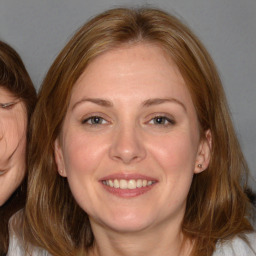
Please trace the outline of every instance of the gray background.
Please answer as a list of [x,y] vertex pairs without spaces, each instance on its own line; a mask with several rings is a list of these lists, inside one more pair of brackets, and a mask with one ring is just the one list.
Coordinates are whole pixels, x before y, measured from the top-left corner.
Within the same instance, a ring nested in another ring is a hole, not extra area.
[[[180,18],[192,28],[206,46],[215,61],[220,73],[227,95],[232,115],[238,136],[253,176],[256,178],[256,80],[256,0],[153,0],[149,1],[135,0],[124,1],[119,0],[5,0],[0,0],[0,39],[5,41],[12,45],[21,55],[36,87],[38,88],[50,65],[58,53],[64,46],[76,29],[92,16],[106,9],[120,6],[139,6],[145,4],[167,10]],[[252,187],[256,190],[256,184],[251,182]]]

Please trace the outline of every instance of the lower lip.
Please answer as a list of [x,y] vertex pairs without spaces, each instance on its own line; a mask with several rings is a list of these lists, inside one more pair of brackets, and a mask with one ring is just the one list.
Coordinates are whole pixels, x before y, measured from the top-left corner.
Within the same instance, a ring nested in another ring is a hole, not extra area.
[[104,189],[113,194],[119,197],[126,198],[131,198],[139,196],[143,194],[144,194],[152,189],[156,184],[157,183],[152,184],[152,185],[140,188],[132,189],[123,189],[111,187],[106,185],[102,184],[104,188]]

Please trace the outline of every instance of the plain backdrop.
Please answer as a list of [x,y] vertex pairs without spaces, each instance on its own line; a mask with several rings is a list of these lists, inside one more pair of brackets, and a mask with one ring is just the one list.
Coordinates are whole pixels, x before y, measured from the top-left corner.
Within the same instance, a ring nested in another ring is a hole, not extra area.
[[[0,0],[0,39],[8,43],[16,49],[22,57],[36,87],[39,88],[42,81],[49,67],[59,52],[78,28],[91,17],[106,9],[122,6],[134,7],[144,5],[161,8],[181,18],[201,39],[212,56],[219,70],[227,96],[236,130],[254,179],[256,178],[256,77],[256,0],[153,0],[149,1],[145,0],[91,0]],[[251,185],[256,191],[256,186],[251,177]]]

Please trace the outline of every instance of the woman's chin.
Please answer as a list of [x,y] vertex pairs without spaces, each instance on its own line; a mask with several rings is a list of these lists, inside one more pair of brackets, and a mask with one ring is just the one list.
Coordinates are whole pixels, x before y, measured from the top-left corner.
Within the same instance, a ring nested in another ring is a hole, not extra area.
[[[105,218],[101,218],[96,221],[98,225],[99,224],[105,228],[103,229],[108,229],[114,231],[122,233],[139,232],[145,230],[150,224],[150,220],[146,220],[144,214],[134,214],[130,212],[129,214],[128,211],[126,215],[122,214],[113,215],[109,216],[109,219],[106,215]],[[91,217],[90,219],[92,227],[95,221]]]

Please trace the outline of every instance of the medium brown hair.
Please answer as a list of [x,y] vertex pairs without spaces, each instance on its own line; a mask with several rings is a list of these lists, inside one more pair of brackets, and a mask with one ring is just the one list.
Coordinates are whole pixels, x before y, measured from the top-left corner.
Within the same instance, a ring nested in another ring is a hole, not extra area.
[[52,65],[43,83],[39,96],[39,101],[33,117],[32,138],[29,154],[29,189],[28,200],[25,213],[25,237],[34,244],[46,249],[53,255],[74,255],[76,248],[89,249],[94,240],[87,214],[76,203],[71,193],[66,179],[58,175],[56,164],[54,158],[54,142],[60,132],[72,91],[72,87],[91,61],[105,52],[127,44],[148,43],[160,46],[164,51],[176,64],[185,80],[197,112],[202,139],[206,130],[210,129],[212,136],[212,152],[211,161],[207,170],[194,176],[192,184],[188,197],[182,230],[187,238],[193,240],[194,244],[192,255],[212,255],[217,241],[230,238],[235,235],[253,229],[246,218],[249,210],[249,203],[242,189],[246,184],[248,169],[235,134],[221,82],[212,59],[202,44],[192,32],[176,18],[160,10],[146,8],[136,9],[119,8],[107,11],[90,20],[77,32],[60,53]]
[[[36,92],[32,82],[26,69],[19,55],[14,49],[4,42],[0,41],[0,87],[5,88],[24,103],[27,114],[29,120],[35,105],[36,99]],[[26,192],[26,179],[24,179],[23,183],[22,183],[4,205],[0,207],[0,249],[0,255],[4,255],[7,252],[9,240],[8,229],[8,223],[10,218],[15,212],[24,207]]]

